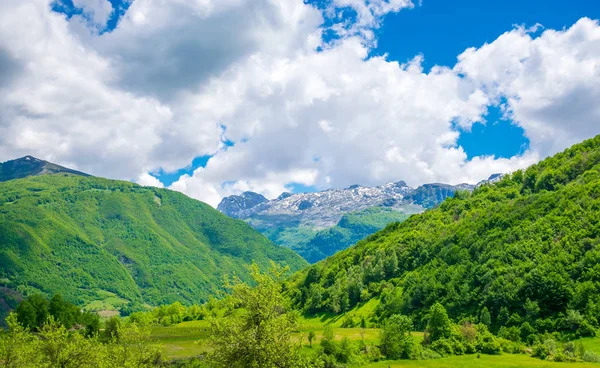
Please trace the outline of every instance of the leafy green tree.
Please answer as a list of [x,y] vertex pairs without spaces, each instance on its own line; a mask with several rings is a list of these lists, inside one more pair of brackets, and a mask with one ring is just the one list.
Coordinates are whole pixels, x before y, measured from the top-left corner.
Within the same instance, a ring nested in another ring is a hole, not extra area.
[[484,306],[481,312],[480,317],[480,323],[486,325],[489,329],[491,325],[491,316],[489,311],[487,307],[485,306]]
[[271,270],[267,273],[261,273],[257,265],[253,263],[250,272],[256,286],[252,287],[238,279],[234,279],[233,283],[226,285],[231,291],[230,301],[232,305],[237,307],[237,311],[226,318],[211,320],[211,339],[214,350],[210,357],[211,367],[262,367],[266,368],[285,367],[294,367],[300,365],[299,345],[292,343],[291,334],[296,326],[296,318],[294,314],[289,312],[286,299],[282,294],[282,282],[287,269],[272,264]]
[[60,323],[54,321],[53,317],[50,317],[47,323],[43,325],[40,331],[40,350],[44,360],[50,367],[73,368],[94,368],[102,365],[101,361],[102,357],[102,346],[94,340],[86,339],[79,333],[72,334]]
[[39,348],[39,340],[19,323],[17,313],[12,313],[7,317],[6,322],[8,327],[7,331],[0,331],[0,366],[9,368],[37,367],[40,361]]
[[324,354],[332,356],[336,354],[337,350],[337,344],[335,340],[334,335],[333,329],[330,325],[326,325],[324,329],[321,339],[321,347],[323,350]]
[[451,333],[452,323],[449,318],[446,310],[440,303],[436,303],[430,308],[429,315],[429,320],[427,326],[428,337],[430,342],[434,342],[438,340],[443,339],[450,337]]
[[122,320],[118,316],[114,316],[105,321],[104,334],[106,339],[110,340],[114,340],[118,341],[120,338],[120,333],[122,325]]
[[38,328],[37,319],[37,314],[35,309],[28,300],[24,300],[17,306],[16,311],[16,317],[19,323],[26,328],[32,330]]
[[389,359],[409,359],[414,344],[414,340],[411,334],[413,327],[412,321],[409,317],[401,315],[392,315],[384,324],[380,336],[381,353]]
[[310,331],[309,331],[308,335],[307,339],[308,337],[309,344],[312,349],[312,343],[315,338],[315,336],[316,336],[314,331],[312,330]]
[[510,317],[510,315],[509,311],[507,307],[503,306],[500,310],[496,319],[496,324],[498,329],[501,327],[506,326]]

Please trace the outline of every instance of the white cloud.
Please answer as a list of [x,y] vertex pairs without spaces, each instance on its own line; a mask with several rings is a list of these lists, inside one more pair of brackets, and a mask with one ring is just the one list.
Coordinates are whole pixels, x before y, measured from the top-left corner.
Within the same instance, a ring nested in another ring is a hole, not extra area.
[[[506,172],[528,165],[571,144],[599,133],[600,67],[600,25],[585,18],[567,30],[558,31],[516,28],[489,44],[464,51],[455,67],[436,67],[425,73],[420,55],[404,64],[368,55],[374,41],[372,30],[380,25],[384,15],[414,6],[405,0],[335,0],[326,14],[300,0],[218,0],[160,2],[145,0],[134,1],[114,31],[99,35],[96,29],[76,17],[69,19],[50,10],[50,0],[0,1],[0,160],[31,154],[98,175],[136,181],[144,185],[161,186],[149,173],[162,169],[168,171],[187,166],[195,156],[213,155],[206,167],[183,176],[170,187],[216,206],[222,196],[252,189],[273,198],[293,183],[322,188],[403,180],[414,186],[426,182],[476,182],[494,172]],[[506,112],[524,129],[532,147],[522,155],[507,159],[480,157],[470,160],[457,142],[456,124],[466,130],[481,120],[489,104],[505,103]],[[325,44],[321,36],[323,19],[350,9],[359,14],[355,23],[339,25],[341,38]],[[101,25],[109,9],[100,1],[77,2]],[[234,147],[225,147],[223,140],[235,141]]]
[[492,98],[506,97],[508,112],[517,124],[523,128],[531,142],[531,149],[539,153],[543,157],[554,153],[580,141],[600,133],[600,83],[600,27],[597,20],[583,18],[571,27],[563,31],[546,30],[538,37],[533,37],[530,32],[537,31],[538,27],[527,30],[519,28],[504,34],[493,42],[476,49],[469,49],[459,56],[459,64],[454,68],[481,85]]
[[160,182],[157,178],[153,176],[148,173],[142,173],[135,182],[143,186],[148,186],[160,188],[164,188],[164,184]]
[[84,13],[91,21],[93,25],[103,29],[112,13],[113,13],[113,8],[111,3],[107,0],[73,0],[73,5],[78,8],[82,9]]

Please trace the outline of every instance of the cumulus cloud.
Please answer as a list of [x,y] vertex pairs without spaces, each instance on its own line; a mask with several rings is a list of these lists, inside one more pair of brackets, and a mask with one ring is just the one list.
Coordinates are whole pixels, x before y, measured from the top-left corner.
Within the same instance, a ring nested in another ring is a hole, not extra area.
[[85,15],[87,16],[94,26],[101,28],[105,26],[109,18],[113,12],[113,8],[111,3],[107,0],[73,0],[73,5],[78,8],[82,9]]
[[537,31],[538,27],[527,30],[520,27],[504,34],[490,44],[467,50],[461,55],[455,69],[480,85],[492,99],[506,98],[507,113],[515,122],[523,128],[531,143],[531,149],[539,153],[542,157],[552,154],[584,139],[600,133],[600,99],[600,27],[597,20],[583,18],[568,29],[559,31],[547,30],[537,37],[531,33]]
[[[293,183],[323,188],[404,180],[413,185],[436,181],[453,183],[476,182],[495,172],[508,172],[528,165],[571,144],[599,133],[600,64],[600,25],[586,18],[562,31],[515,28],[491,43],[464,51],[456,65],[423,70],[421,55],[404,64],[381,57],[369,57],[373,33],[386,14],[415,6],[406,0],[333,0],[327,9],[319,9],[300,0],[216,0],[163,2],[135,0],[113,30],[99,35],[97,26],[51,11],[51,0],[0,1],[0,161],[29,154],[101,176],[132,180],[144,185],[163,186],[150,174],[159,170],[173,171],[186,166],[197,156],[212,155],[206,166],[180,178],[170,187],[216,206],[223,196],[253,190],[274,198]],[[509,117],[524,130],[531,143],[528,151],[512,158],[478,157],[470,160],[458,142],[457,127],[465,129],[482,122],[489,105],[502,105]],[[100,0],[79,0],[75,3],[97,24],[105,23],[112,11]],[[341,30],[337,39],[326,41],[322,37],[326,26]],[[356,14],[351,23],[336,16],[349,10]]]

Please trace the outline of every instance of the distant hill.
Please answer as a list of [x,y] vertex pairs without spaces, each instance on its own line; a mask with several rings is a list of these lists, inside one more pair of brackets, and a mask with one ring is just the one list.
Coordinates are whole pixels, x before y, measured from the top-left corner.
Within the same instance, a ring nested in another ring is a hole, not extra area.
[[[174,191],[140,186],[132,183],[78,175],[69,170],[60,169],[60,173],[0,182],[0,307],[8,308],[18,300],[17,292],[24,295],[41,292],[49,296],[60,292],[70,301],[94,310],[119,309],[126,312],[150,306],[176,302],[202,303],[221,289],[223,275],[237,275],[244,280],[250,279],[246,267],[254,261],[263,269],[272,261],[289,266],[294,271],[306,266],[306,262],[291,250],[277,246],[242,221],[229,218],[208,205]],[[57,167],[44,163],[44,170],[52,170]],[[22,161],[20,165],[9,164],[9,168],[24,167]]]
[[453,319],[477,320],[483,311],[491,313],[491,327],[496,331],[502,327],[520,328],[528,334],[561,331],[584,336],[600,326],[600,135],[528,168],[500,178],[495,178],[495,183],[478,186],[472,193],[464,192],[447,199],[438,207],[412,217],[400,224],[393,224],[327,259],[295,275],[289,289],[297,307],[311,313],[325,312],[339,314],[368,303],[373,319],[382,318],[398,313],[411,316],[419,329],[424,327],[429,309],[436,302],[443,304]]
[[47,174],[56,174],[61,173],[82,176],[88,176],[90,175],[74,170],[70,169],[30,156],[26,156],[21,158],[5,162],[0,164],[0,182],[16,179]]
[[[412,188],[402,181],[374,187],[367,187],[356,185],[343,189],[333,189],[312,193],[284,193],[276,199],[270,200],[257,193],[249,192],[224,198],[217,208],[229,216],[244,220],[275,243],[293,249],[311,263],[317,262],[341,250],[345,249],[359,240],[383,228],[389,223],[403,221],[412,214],[420,213],[439,204],[459,190],[472,190],[477,186],[468,184],[453,185],[434,183]],[[496,174],[489,179],[496,181],[501,174]]]

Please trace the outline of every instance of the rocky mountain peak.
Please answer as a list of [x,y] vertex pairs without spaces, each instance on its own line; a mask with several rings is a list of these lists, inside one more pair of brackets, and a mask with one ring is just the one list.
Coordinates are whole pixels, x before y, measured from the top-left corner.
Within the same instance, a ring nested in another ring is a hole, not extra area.
[[0,163],[0,182],[15,179],[23,178],[31,176],[62,173],[74,175],[89,176],[88,174],[67,168],[44,160],[39,159],[33,156],[28,155],[20,158]]
[[224,198],[220,203],[217,208],[221,212],[231,217],[240,218],[241,213],[247,210],[251,209],[260,204],[268,201],[268,199],[262,195],[251,191],[247,191],[239,195],[234,195]]

